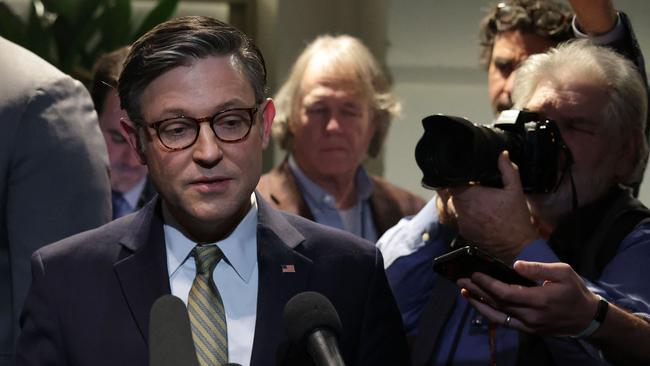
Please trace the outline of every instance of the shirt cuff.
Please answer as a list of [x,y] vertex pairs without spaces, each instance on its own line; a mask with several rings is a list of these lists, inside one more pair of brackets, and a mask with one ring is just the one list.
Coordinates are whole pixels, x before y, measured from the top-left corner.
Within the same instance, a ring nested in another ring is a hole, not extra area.
[[540,262],[548,263],[561,262],[557,256],[553,251],[545,240],[540,238],[535,240],[526,246],[519,254],[515,260],[520,260]]
[[604,34],[596,36],[592,36],[582,32],[577,25],[576,18],[574,15],[572,22],[572,26],[574,34],[576,38],[589,38],[594,44],[601,45],[611,44],[625,36],[625,28],[622,23],[620,15],[617,14],[617,20],[616,24],[612,30]]

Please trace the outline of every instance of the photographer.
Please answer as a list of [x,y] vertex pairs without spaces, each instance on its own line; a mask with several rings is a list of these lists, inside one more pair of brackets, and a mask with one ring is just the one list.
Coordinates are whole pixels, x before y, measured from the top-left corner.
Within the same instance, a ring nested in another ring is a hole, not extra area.
[[[644,165],[647,148],[643,134],[647,109],[647,101],[643,81],[632,64],[610,50],[582,41],[562,46],[545,54],[531,56],[518,71],[514,94],[516,107],[535,111],[556,122],[573,159],[568,175],[562,175],[557,192],[542,194],[524,194],[516,167],[510,163],[507,152],[500,155],[499,164],[503,180],[503,189],[472,184],[440,192],[451,196],[429,204],[411,220],[388,232],[378,243],[386,258],[388,276],[397,298],[409,333],[414,338],[413,355],[415,365],[452,364],[491,361],[500,365],[531,364],[567,365],[582,364],[607,364],[595,347],[574,338],[531,337],[493,323],[476,312],[453,284],[436,275],[431,267],[431,258],[447,252],[456,232],[507,263],[520,259],[542,262],[567,262],[582,276],[583,280],[612,302],[623,308],[637,312],[649,312],[650,285],[643,281],[650,274],[646,264],[650,258],[650,224],[635,226],[650,213],[621,186],[637,179]],[[390,243],[407,242],[402,248]]]

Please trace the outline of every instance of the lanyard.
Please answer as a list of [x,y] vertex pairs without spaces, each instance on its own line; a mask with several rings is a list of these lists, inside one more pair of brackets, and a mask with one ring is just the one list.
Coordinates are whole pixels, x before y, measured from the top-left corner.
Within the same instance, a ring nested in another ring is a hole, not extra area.
[[497,361],[496,338],[496,332],[497,324],[493,322],[489,322],[488,335],[488,342],[491,362],[491,366],[495,366],[497,365]]

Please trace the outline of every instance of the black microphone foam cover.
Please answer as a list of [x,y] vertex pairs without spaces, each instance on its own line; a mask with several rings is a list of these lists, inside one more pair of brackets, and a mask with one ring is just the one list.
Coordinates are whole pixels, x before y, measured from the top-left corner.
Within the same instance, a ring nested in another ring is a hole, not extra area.
[[317,292],[307,291],[298,294],[291,298],[284,307],[283,316],[284,321],[290,340],[295,343],[303,343],[309,335],[315,330],[321,328],[326,328],[333,332],[336,336],[340,335],[342,328],[340,319],[336,310],[330,301],[323,295]]
[[155,301],[150,312],[149,335],[149,344],[150,366],[197,366],[199,365],[193,340],[189,317],[186,307],[182,300],[172,295],[164,295]]

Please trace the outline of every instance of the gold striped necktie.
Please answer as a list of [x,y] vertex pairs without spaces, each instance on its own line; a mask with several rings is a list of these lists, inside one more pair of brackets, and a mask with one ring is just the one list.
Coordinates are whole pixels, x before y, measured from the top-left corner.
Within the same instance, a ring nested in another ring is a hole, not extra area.
[[188,299],[188,310],[197,357],[201,366],[220,366],[228,363],[227,326],[225,312],[222,300],[217,288],[214,283],[212,274],[217,264],[224,256],[221,250],[216,245],[206,246],[197,245],[192,252],[196,263],[196,275],[191,288]]

